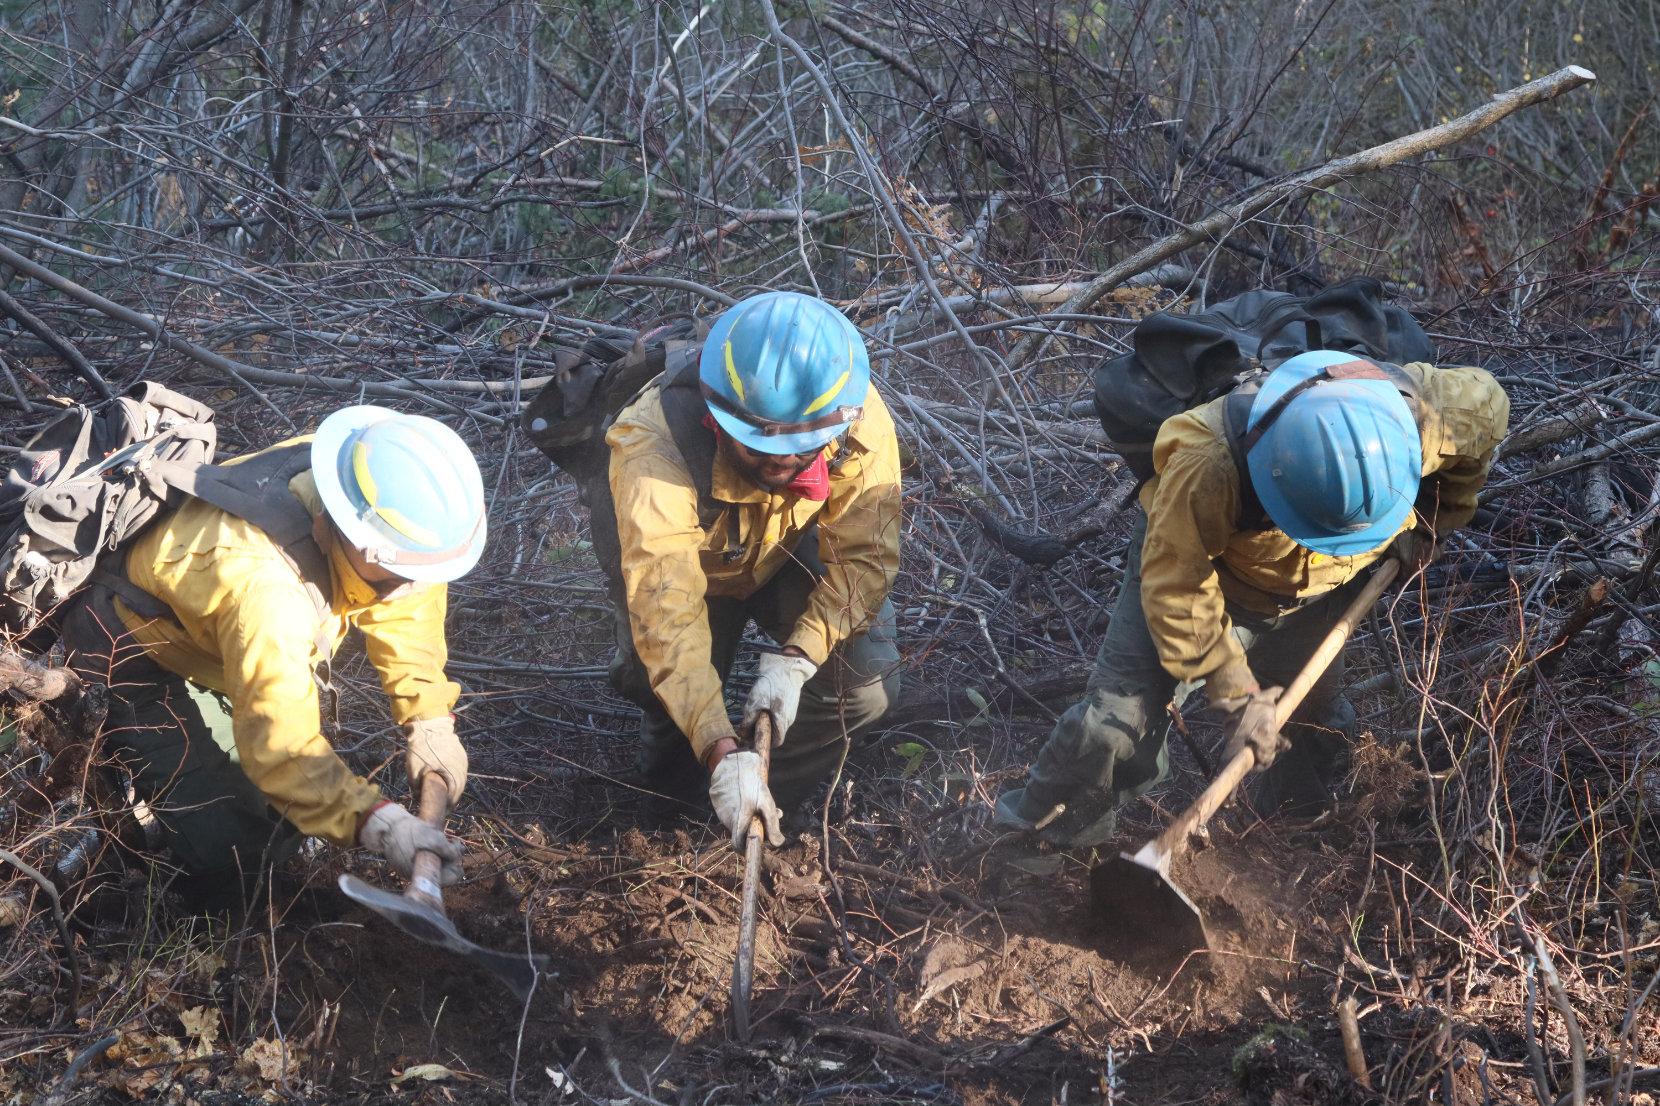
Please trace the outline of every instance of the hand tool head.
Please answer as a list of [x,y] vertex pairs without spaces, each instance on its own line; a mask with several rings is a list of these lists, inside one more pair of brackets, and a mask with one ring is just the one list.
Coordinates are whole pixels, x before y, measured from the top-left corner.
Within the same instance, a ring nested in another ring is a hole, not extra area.
[[381,915],[407,934],[426,943],[438,946],[465,958],[504,982],[522,1002],[527,999],[539,973],[548,974],[550,969],[546,956],[500,952],[483,948],[464,938],[440,909],[427,903],[368,884],[350,875],[341,875],[338,882],[341,891],[354,901]]
[[1096,866],[1091,873],[1090,896],[1095,915],[1111,929],[1113,943],[1148,959],[1178,958],[1210,946],[1201,911],[1170,878],[1167,870],[1143,853],[1133,856],[1123,853]]

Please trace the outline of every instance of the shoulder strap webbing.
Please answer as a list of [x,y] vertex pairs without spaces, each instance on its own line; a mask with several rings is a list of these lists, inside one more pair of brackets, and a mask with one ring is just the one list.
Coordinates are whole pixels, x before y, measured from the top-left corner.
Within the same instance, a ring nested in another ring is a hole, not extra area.
[[265,452],[236,465],[160,465],[157,472],[167,483],[261,529],[290,560],[321,613],[330,610],[328,590],[333,585],[324,554],[312,538],[313,516],[288,490],[288,481],[310,467],[309,443],[300,443]]
[[1247,450],[1242,443],[1250,411],[1261,385],[1259,379],[1241,384],[1224,399],[1223,421],[1226,440],[1235,468],[1239,487],[1240,509],[1235,523],[1240,530],[1264,530],[1272,528],[1272,523],[1255,490],[1246,459]]
[[236,465],[165,466],[161,473],[170,485],[252,524],[284,547],[311,536],[312,516],[288,491],[288,481],[310,467],[308,443],[300,443],[265,452]]
[[691,477],[697,496],[700,525],[706,529],[714,524],[724,509],[723,505],[712,496],[712,483],[717,444],[716,435],[703,422],[708,412],[699,387],[698,362],[699,347],[689,346],[670,353],[660,384],[664,415],[672,436]]

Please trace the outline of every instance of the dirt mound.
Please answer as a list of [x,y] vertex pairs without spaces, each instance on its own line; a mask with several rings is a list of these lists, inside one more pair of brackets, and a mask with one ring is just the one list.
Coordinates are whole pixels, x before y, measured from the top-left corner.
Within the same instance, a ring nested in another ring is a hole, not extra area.
[[[523,858],[451,901],[464,929],[479,942],[505,948],[526,937],[555,960],[558,976],[533,1003],[525,1022],[537,1041],[519,1066],[560,1071],[580,1083],[617,1061],[623,1073],[674,1072],[671,1083],[715,1078],[718,1064],[742,1060],[755,1094],[808,1094],[855,1072],[862,1080],[895,1064],[941,1080],[970,1100],[1019,1101],[1100,1087],[1102,1078],[1126,1079],[1123,1057],[1146,1050],[1167,1029],[1216,1033],[1216,1054],[1198,1059],[1195,1073],[1212,1082],[1268,991],[1297,992],[1296,947],[1326,937],[1299,919],[1308,898],[1300,867],[1272,857],[1272,845],[1247,840],[1204,850],[1176,874],[1212,918],[1217,945],[1170,972],[1122,961],[1087,900],[1089,857],[995,851],[967,875],[952,875],[949,865],[912,873],[852,860],[820,865],[821,843],[805,836],[770,854],[756,968],[756,1049],[740,1050],[726,1039],[725,1018],[736,929],[738,862],[718,837],[629,829],[607,842]],[[385,931],[340,940],[337,953],[351,958],[353,991],[391,993],[375,1017],[376,1032],[353,1041],[350,1052],[384,1067],[416,1060],[400,1027],[418,1041],[443,1040],[469,1070],[508,1079],[517,1020],[505,995],[469,991],[453,969],[434,964],[418,981],[409,976],[410,946]],[[545,1048],[549,1031],[565,1047]]]

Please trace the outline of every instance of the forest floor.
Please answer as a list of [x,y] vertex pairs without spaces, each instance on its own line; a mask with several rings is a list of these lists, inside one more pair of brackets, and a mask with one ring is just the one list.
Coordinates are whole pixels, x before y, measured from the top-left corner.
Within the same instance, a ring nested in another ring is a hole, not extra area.
[[[1488,1102],[1529,1094],[1529,1044],[1516,1029],[1526,997],[1515,973],[1452,973],[1430,950],[1374,963],[1361,948],[1385,949],[1437,844],[1424,834],[1422,774],[1398,753],[1368,741],[1359,752],[1349,800],[1316,821],[1258,820],[1244,802],[1228,810],[1173,875],[1208,918],[1212,947],[1174,963],[1125,946],[1090,905],[1089,872],[1098,854],[1064,853],[994,832],[976,801],[915,802],[932,790],[865,767],[879,752],[855,755],[830,806],[797,811],[787,846],[769,853],[756,966],[754,1039],[734,1041],[727,1022],[741,864],[713,823],[665,813],[622,782],[588,787],[552,838],[538,825],[480,816],[469,825],[468,881],[447,899],[463,933],[487,947],[545,952],[555,967],[526,1004],[461,960],[404,936],[334,891],[338,855],[294,862],[265,910],[234,922],[190,918],[165,900],[147,911],[141,877],[132,875],[122,906],[81,928],[82,1024],[116,1025],[114,1045],[74,1080],[74,1098],[51,1098],[76,1050],[42,1046],[0,1072],[0,1101],[361,1102],[654,1102],[1271,1103],[1281,1106],[1377,1100],[1346,1074],[1334,999],[1359,992],[1363,1047],[1372,1063],[1422,1050],[1424,1085],[1388,1087],[1392,1101]],[[1196,789],[1200,774],[1179,760],[1175,783],[1131,809],[1113,845],[1130,850]],[[52,979],[45,975],[0,994],[0,1020],[15,1027],[52,1010]],[[1632,1062],[1660,1061],[1653,1038]],[[1564,1039],[1545,1064],[1565,1063]],[[821,864],[828,829],[833,863]]]

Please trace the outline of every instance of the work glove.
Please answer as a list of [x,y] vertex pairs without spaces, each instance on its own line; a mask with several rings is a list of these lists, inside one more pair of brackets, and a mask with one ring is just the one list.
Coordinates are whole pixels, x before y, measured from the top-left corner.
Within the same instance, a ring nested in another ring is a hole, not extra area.
[[442,862],[440,882],[445,887],[460,881],[463,873],[460,861],[462,850],[461,844],[441,830],[425,823],[400,805],[387,802],[374,809],[365,821],[359,835],[360,844],[383,857],[403,876],[411,875],[416,852],[427,851],[437,854]]
[[1409,575],[1421,571],[1438,558],[1440,551],[1437,537],[1429,528],[1416,526],[1397,535],[1389,547],[1388,554],[1402,562],[1404,572]]
[[759,661],[756,681],[746,702],[742,718],[744,728],[751,728],[761,712],[769,712],[773,719],[773,745],[781,745],[798,712],[802,690],[805,684],[817,671],[817,666],[804,657],[788,654],[761,653]]
[[784,841],[781,829],[781,814],[762,776],[760,755],[750,749],[727,753],[713,769],[709,793],[712,806],[723,824],[731,831],[734,848],[741,850],[752,816],[761,815],[765,828],[767,841],[775,847],[782,846]]
[[449,786],[449,803],[453,807],[463,794],[468,774],[468,757],[455,732],[454,715],[448,715],[411,722],[402,727],[407,738],[406,768],[412,791],[419,796],[421,777],[429,770],[436,771],[445,778]]
[[1275,717],[1276,706],[1283,688],[1273,687],[1253,691],[1246,695],[1222,700],[1218,705],[1230,713],[1225,723],[1228,735],[1224,760],[1230,761],[1248,746],[1256,756],[1253,771],[1259,772],[1269,768],[1280,753],[1291,746],[1281,732]]

